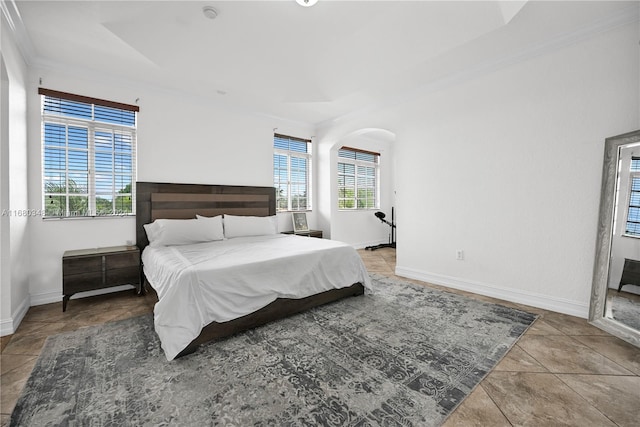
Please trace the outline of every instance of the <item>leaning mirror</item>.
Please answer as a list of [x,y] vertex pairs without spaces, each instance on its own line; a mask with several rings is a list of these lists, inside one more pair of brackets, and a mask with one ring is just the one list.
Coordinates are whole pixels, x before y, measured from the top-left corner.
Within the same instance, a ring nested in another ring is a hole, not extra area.
[[605,146],[595,262],[589,319],[592,324],[630,343],[640,347],[640,130],[606,139]]

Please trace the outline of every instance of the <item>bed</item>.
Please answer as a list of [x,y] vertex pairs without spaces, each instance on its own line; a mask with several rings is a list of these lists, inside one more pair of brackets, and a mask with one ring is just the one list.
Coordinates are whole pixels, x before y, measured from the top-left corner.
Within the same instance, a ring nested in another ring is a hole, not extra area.
[[[275,232],[254,232],[253,227],[261,230],[275,219],[275,188],[265,187],[137,182],[136,196],[136,226],[137,244],[142,253],[144,283],[150,285],[159,296],[154,311],[154,324],[167,359],[171,360],[194,352],[198,346],[311,308],[350,296],[363,295],[365,287],[370,287],[370,279],[357,252],[349,245],[331,240],[280,234]],[[159,245],[157,235],[150,246],[147,231],[155,236],[152,226],[173,219],[190,219],[177,223],[202,226],[207,221],[219,228],[217,222],[225,213],[228,219],[225,238],[213,238],[208,241],[174,245]]]

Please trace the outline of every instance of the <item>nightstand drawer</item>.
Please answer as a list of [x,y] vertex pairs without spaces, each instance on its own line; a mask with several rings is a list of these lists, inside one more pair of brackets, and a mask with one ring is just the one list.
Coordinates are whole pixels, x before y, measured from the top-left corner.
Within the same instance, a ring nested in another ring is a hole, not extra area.
[[122,268],[107,270],[106,273],[106,283],[131,284],[137,285],[140,281],[140,270],[138,266],[133,267]]
[[640,262],[635,260],[625,259],[625,260],[621,282],[625,284],[636,284],[640,283]]
[[90,272],[102,272],[102,257],[80,257],[78,258],[63,259],[63,275],[69,275],[80,274]]
[[69,294],[69,295],[91,289],[96,289],[102,287],[103,279],[103,275],[101,271],[95,272],[88,272],[80,274],[66,275],[63,282],[63,294]]
[[633,260],[629,259],[625,259],[624,267],[624,271],[627,272],[639,273],[640,275],[640,261]]
[[129,252],[131,253],[113,254],[105,257],[107,270],[123,268],[128,267],[139,267],[139,252]]

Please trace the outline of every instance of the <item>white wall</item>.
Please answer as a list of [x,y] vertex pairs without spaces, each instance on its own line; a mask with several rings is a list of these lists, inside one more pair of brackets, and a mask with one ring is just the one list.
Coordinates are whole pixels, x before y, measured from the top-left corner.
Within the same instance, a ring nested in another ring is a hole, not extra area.
[[[112,82],[65,71],[32,69],[29,91],[29,205],[41,207],[41,154],[39,97],[37,93],[38,82],[42,77],[42,87],[132,104],[138,99],[140,110],[138,117],[138,181],[272,186],[273,129],[278,127],[278,132],[301,137],[310,137],[313,131],[309,127],[221,107],[204,99],[165,92],[157,88],[131,84],[124,81]],[[30,270],[30,289],[32,305],[61,301],[61,258],[65,250],[124,244],[128,240],[135,240],[135,218],[55,219],[30,218],[32,244]],[[283,214],[279,225],[282,230],[292,229],[290,215]],[[311,227],[317,227],[314,216],[311,212],[308,219]]]
[[[323,129],[326,134],[335,134],[367,124],[394,130],[396,134],[396,177],[398,220],[397,274],[580,316],[587,317],[592,278],[604,138],[640,128],[638,28],[636,22],[557,49],[467,80],[456,85],[415,95],[403,104]],[[464,249],[465,259],[457,262],[455,254]]]
[[[404,166],[398,176],[399,206],[412,205],[415,209],[400,208],[400,221],[414,225],[415,231],[398,251],[398,273],[402,274],[587,317],[592,277],[604,138],[633,130],[640,126],[638,91],[638,43],[636,23],[601,34],[587,40],[507,68],[417,101],[405,110],[408,119],[405,137],[398,145],[398,162]],[[454,260],[457,248],[465,251],[465,261]],[[422,173],[412,177],[404,171],[420,169]]]
[[29,234],[27,217],[22,215],[28,207],[27,202],[27,136],[26,113],[26,64],[20,53],[9,29],[9,25],[4,14],[1,15],[1,49],[2,85],[0,123],[0,140],[1,144],[0,157],[0,198],[2,213],[0,224],[0,296],[0,333],[3,335],[14,332],[29,307],[28,280]]
[[[4,210],[9,208],[9,92],[9,82],[8,73],[5,65],[4,56],[0,51],[0,209]],[[1,330],[11,334],[13,328],[11,301],[11,279],[10,256],[10,216],[6,215],[0,215],[0,312]]]

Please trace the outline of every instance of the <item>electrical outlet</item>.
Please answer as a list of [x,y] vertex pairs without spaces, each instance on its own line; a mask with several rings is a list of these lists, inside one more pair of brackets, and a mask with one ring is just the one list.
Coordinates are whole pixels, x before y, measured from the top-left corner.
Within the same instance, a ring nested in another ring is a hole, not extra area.
[[456,260],[464,260],[464,251],[462,250],[457,250],[456,253]]

